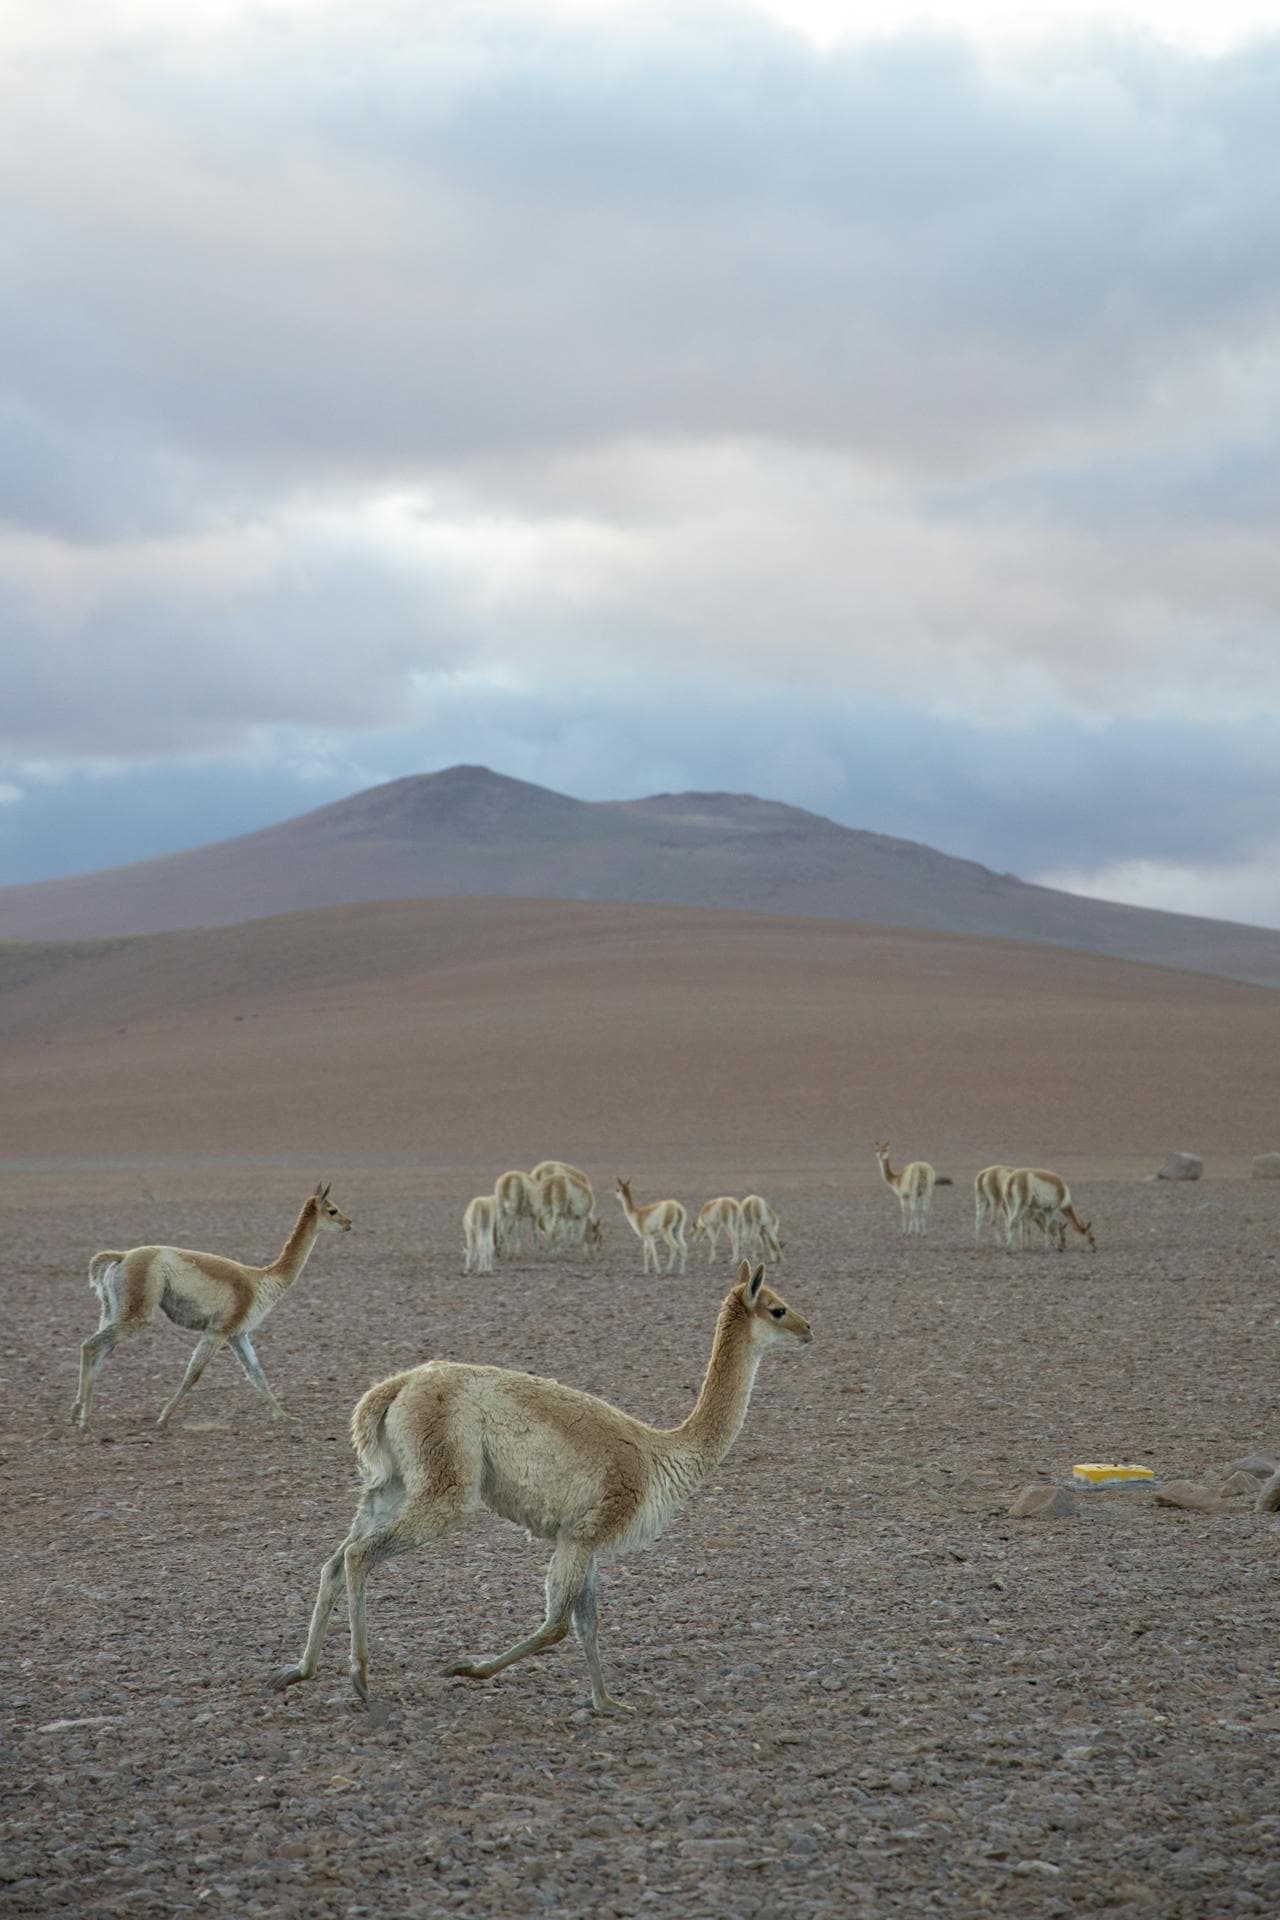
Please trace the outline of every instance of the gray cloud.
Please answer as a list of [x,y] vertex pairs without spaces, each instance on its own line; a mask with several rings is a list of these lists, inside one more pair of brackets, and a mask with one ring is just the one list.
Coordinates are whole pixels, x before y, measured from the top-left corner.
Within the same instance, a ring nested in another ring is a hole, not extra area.
[[[199,46],[161,32],[63,41],[0,79],[0,178],[22,182],[0,297],[0,615],[9,642],[0,777],[27,796],[0,809],[0,857],[14,879],[62,853],[73,792],[99,795],[78,863],[116,857],[141,813],[124,784],[26,778],[138,763],[136,793],[200,792],[212,834],[246,825],[237,793],[284,812],[368,779],[467,757],[596,797],[657,787],[748,786],[1023,872],[1118,872],[1126,860],[1176,867],[1208,899],[1214,866],[1251,872],[1280,838],[1272,744],[1280,718],[1277,403],[1280,35],[1213,61],[1111,34],[992,64],[958,39],[918,35],[818,51],[745,11],[592,25],[383,4],[241,22]],[[164,804],[187,834],[201,807]]]
[[1042,65],[993,72],[959,41],[902,40],[824,55],[749,17],[622,28],[448,20],[447,39],[396,9],[389,32],[365,9],[307,24],[248,23],[198,68],[167,41],[86,57],[69,125],[29,83],[7,102],[8,143],[28,160],[27,298],[4,325],[5,354],[38,405],[80,416],[107,403],[212,458],[266,459],[346,472],[366,459],[418,467],[502,446],[565,444],[637,432],[754,433],[847,446],[910,472],[963,470],[1125,412],[1144,420],[1177,370],[1251,352],[1270,335],[1280,280],[1274,221],[1280,154],[1268,131],[1280,97],[1280,39],[1213,63],[1139,43],[1089,42]]

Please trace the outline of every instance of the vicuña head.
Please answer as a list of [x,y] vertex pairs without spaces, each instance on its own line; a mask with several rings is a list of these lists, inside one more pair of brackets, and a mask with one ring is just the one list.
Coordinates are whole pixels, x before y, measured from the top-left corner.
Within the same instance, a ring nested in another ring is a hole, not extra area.
[[318,1183],[310,1202],[315,1208],[317,1224],[322,1230],[345,1232],[352,1229],[352,1220],[329,1199],[331,1182]]
[[784,1300],[764,1283],[764,1267],[760,1265],[752,1275],[748,1261],[744,1260],[739,1267],[737,1283],[726,1301],[726,1308],[736,1299],[752,1318],[752,1341],[758,1346],[783,1345],[797,1339],[803,1347],[812,1344],[814,1337],[810,1323],[788,1306]]

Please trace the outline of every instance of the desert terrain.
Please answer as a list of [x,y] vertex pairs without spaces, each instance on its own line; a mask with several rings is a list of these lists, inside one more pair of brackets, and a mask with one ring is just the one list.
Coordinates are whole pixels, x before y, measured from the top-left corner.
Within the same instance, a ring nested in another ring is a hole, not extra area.
[[[1275,1616],[1280,1530],[1241,1496],[1206,1514],[1162,1509],[1148,1492],[1082,1494],[1062,1519],[1012,1520],[1012,1496],[1095,1458],[1213,1481],[1240,1455],[1280,1452],[1280,1187],[1245,1177],[1276,1138],[1275,992],[1035,946],[684,909],[474,901],[328,909],[200,934],[0,949],[0,1205],[5,1231],[0,1459],[13,1550],[6,1556],[3,1911],[55,1915],[676,1915],[694,1920],[860,1914],[1223,1916],[1273,1912],[1280,1900]],[[635,1714],[596,1719],[576,1644],[478,1685],[442,1676],[451,1658],[496,1652],[539,1617],[545,1549],[490,1519],[375,1572],[369,1588],[372,1712],[351,1707],[341,1605],[315,1683],[277,1696],[268,1678],[300,1652],[319,1568],[354,1509],[348,1411],[371,1380],[433,1355],[548,1372],[662,1425],[680,1421],[697,1392],[728,1264],[650,1278],[609,1189],[619,1171],[646,1197],[764,1190],[781,1212],[787,1258],[770,1280],[816,1329],[812,1349],[765,1361],[742,1437],[662,1541],[603,1573],[601,1642],[611,1686]],[[79,1343],[96,1322],[84,1267],[95,1248],[167,1241],[267,1260],[320,1176],[356,1226],[322,1242],[256,1342],[290,1421],[274,1425],[230,1358],[220,1354],[165,1434],[152,1423],[185,1365],[188,1339],[160,1326],[104,1369],[90,1434],[70,1428]],[[549,1153],[580,1161],[594,1176],[607,1238],[600,1261],[519,1257],[488,1277],[462,1274],[459,1216],[470,1194]],[[992,1158],[1048,1163],[1067,1175],[1099,1246],[1012,1254],[974,1242],[970,1180]],[[905,1241],[870,1152],[877,1135],[945,1170],[924,1241]],[[1203,1181],[1169,1186],[1148,1177],[1171,1147],[1204,1154]]]

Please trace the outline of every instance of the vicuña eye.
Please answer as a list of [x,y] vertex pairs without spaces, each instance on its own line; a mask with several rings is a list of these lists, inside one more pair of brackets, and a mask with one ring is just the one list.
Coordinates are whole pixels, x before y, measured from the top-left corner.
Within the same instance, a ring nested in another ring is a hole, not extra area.
[[786,1310],[781,1307],[775,1307],[769,1310],[772,1317],[776,1320],[783,1318]]

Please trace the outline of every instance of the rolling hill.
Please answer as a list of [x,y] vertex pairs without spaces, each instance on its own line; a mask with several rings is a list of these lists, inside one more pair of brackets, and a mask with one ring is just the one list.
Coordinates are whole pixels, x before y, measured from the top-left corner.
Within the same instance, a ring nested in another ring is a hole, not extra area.
[[0,1154],[27,1167],[33,1157],[305,1157],[314,1174],[386,1156],[415,1165],[527,1165],[549,1153],[648,1183],[662,1171],[752,1184],[775,1169],[814,1169],[845,1183],[875,1178],[870,1146],[878,1134],[961,1175],[997,1157],[1054,1165],[1070,1176],[1150,1172],[1171,1146],[1207,1154],[1217,1174],[1276,1144],[1269,1058],[1280,1001],[1267,989],[1032,945],[793,918],[654,906],[455,899],[335,907],[219,928],[94,941],[0,946]]
[[912,842],[844,827],[805,810],[743,794],[662,794],[631,802],[584,802],[476,767],[457,767],[388,783],[255,833],[116,869],[0,890],[0,940],[79,939],[208,926],[360,901],[474,896],[687,905],[1015,939],[1280,986],[1280,932],[1096,901],[1028,883]]

